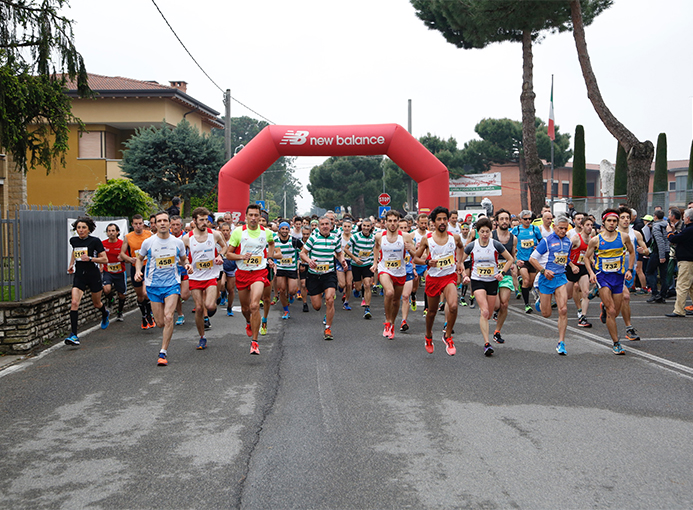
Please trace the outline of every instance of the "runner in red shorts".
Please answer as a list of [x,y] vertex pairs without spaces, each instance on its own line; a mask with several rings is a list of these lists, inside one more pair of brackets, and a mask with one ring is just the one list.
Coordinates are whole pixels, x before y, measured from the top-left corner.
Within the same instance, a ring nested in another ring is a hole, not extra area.
[[379,279],[384,291],[384,304],[386,320],[383,333],[384,338],[394,339],[394,325],[399,309],[401,297],[406,278],[406,271],[405,252],[414,255],[414,245],[410,234],[399,231],[399,223],[400,215],[398,211],[390,210],[386,214],[386,231],[375,235],[373,272],[378,271]]
[[[217,287],[217,276],[227,249],[227,245],[220,232],[214,231],[210,233],[207,228],[208,209],[199,206],[192,213],[194,227],[190,234],[183,236],[183,242],[190,254],[190,263],[186,265],[189,281],[190,290],[195,304],[195,323],[200,337],[197,349],[202,350],[206,348],[207,344],[205,334],[204,313],[206,308],[207,314],[210,318],[216,313]],[[217,244],[222,247],[221,253],[217,253]]]
[[428,312],[426,316],[426,324],[425,347],[428,353],[433,353],[432,330],[440,299],[442,293],[447,301],[447,326],[443,337],[447,354],[451,356],[455,354],[456,350],[452,337],[452,332],[457,316],[457,293],[456,286],[458,275],[463,272],[462,256],[464,245],[459,235],[447,231],[449,212],[447,208],[437,206],[428,217],[434,223],[434,230],[423,237],[416,253],[416,258],[420,259],[427,253],[426,261],[428,268],[428,274],[425,285],[425,292],[428,299]]
[[256,204],[249,204],[246,209],[246,225],[237,228],[233,231],[229,240],[230,249],[227,253],[227,259],[237,261],[236,284],[243,314],[246,320],[246,333],[252,338],[250,354],[259,355],[258,337],[261,323],[260,303],[265,287],[269,287],[267,266],[268,252],[270,257],[281,257],[281,252],[275,249],[273,231],[260,226],[261,208]]

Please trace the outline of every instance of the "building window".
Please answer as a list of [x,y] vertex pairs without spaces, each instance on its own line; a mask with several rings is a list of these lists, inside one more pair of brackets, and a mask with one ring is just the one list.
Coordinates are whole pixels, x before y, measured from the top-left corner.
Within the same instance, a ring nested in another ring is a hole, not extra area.
[[590,197],[594,197],[596,196],[595,191],[595,182],[587,182],[586,184],[587,196]]
[[460,197],[458,203],[459,209],[475,208],[479,206],[481,201],[483,197]]
[[569,187],[570,187],[569,183],[563,182],[562,185],[562,196],[565,197],[569,197],[569,192],[570,194]]
[[687,174],[676,176],[676,179],[674,183],[676,192],[676,202],[685,202],[686,196]]
[[115,136],[113,133],[104,131],[83,132],[79,140],[79,158],[90,159],[116,159]]

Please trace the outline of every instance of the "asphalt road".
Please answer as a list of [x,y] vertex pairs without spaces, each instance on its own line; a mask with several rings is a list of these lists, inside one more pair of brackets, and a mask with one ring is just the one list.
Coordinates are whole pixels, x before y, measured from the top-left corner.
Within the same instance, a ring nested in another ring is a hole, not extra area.
[[556,355],[556,321],[522,313],[515,299],[504,332],[505,342],[491,359],[483,356],[477,309],[461,309],[456,331],[457,356],[448,357],[439,338],[432,356],[423,349],[423,319],[420,309],[410,315],[411,330],[390,341],[382,337],[382,298],[374,296],[374,320],[364,321],[359,307],[336,313],[333,342],[322,341],[322,313],[304,313],[294,304],[290,321],[279,320],[280,310],[271,310],[269,334],[261,339],[261,356],[250,356],[242,316],[215,315],[208,335],[209,349],[197,352],[193,322],[176,328],[166,368],[156,367],[160,331],[138,331],[136,315],[85,336],[81,349],[62,347],[0,371],[0,508],[692,508],[693,504],[693,319],[666,319],[671,305],[647,305],[641,297],[633,299],[634,324],[644,340],[625,343],[626,357],[612,355],[593,300],[591,330],[578,329],[571,303],[566,358]]

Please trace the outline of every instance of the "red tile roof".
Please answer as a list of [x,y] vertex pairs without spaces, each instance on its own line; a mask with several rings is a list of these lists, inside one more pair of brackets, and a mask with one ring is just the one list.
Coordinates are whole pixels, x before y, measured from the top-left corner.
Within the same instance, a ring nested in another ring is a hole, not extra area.
[[[176,88],[166,85],[161,85],[154,81],[144,81],[121,77],[111,77],[88,73],[88,84],[91,90],[95,91],[104,90],[170,90]],[[77,90],[76,82],[68,79],[66,86],[68,90]]]

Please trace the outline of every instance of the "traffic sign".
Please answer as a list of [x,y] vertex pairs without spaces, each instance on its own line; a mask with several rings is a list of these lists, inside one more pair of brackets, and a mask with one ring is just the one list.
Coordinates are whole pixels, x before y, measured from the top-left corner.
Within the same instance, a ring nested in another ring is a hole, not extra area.
[[386,193],[379,194],[378,201],[381,206],[386,206],[390,203],[391,199],[390,195]]
[[256,200],[255,204],[260,205],[263,210],[266,210],[266,205],[265,201],[261,200]]
[[391,207],[389,206],[380,206],[378,209],[378,217],[380,218],[384,217],[385,213],[390,210],[391,210]]

